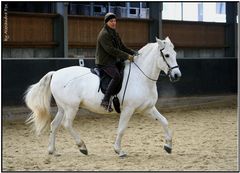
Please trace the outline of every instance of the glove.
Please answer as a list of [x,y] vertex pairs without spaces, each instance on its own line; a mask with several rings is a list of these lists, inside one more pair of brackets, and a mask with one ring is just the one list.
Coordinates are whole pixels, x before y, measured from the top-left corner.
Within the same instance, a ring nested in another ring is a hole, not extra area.
[[130,62],[134,62],[134,56],[133,55],[129,55],[128,58],[128,59]]

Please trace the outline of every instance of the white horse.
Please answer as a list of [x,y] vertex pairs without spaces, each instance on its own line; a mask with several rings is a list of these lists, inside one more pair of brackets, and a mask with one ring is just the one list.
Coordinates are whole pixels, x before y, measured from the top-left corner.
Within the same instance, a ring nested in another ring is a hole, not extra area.
[[[37,134],[40,134],[49,124],[51,129],[50,133],[48,151],[49,155],[55,153],[55,139],[56,131],[61,124],[67,129],[75,140],[77,145],[82,153],[87,156],[88,152],[85,144],[78,133],[73,128],[73,121],[79,108],[84,108],[96,113],[105,114],[109,114],[105,109],[100,106],[101,101],[104,95],[100,90],[98,93],[99,81],[99,77],[91,73],[89,68],[77,66],[73,66],[54,71],[48,72],[39,82],[30,86],[25,94],[25,99],[26,105],[33,111],[27,122],[32,122]],[[134,61],[131,65],[131,71],[123,104],[121,106],[121,111],[116,140],[114,146],[115,152],[121,157],[126,155],[121,146],[121,140],[125,130],[131,117],[135,113],[139,113],[145,115],[149,115],[160,122],[164,129],[166,142],[164,145],[164,149],[169,153],[171,153],[172,147],[172,135],[168,127],[168,122],[166,118],[158,112],[155,106],[158,96],[156,82],[161,70],[165,72],[169,77],[171,81],[177,80],[182,76],[176,61],[176,52],[174,51],[174,47],[169,38],[168,37],[164,40],[156,39],[156,43],[149,43],[139,50],[139,55],[135,57]],[[125,61],[125,68],[124,73],[123,86],[121,90],[118,94],[118,98],[122,101],[130,65],[130,61]],[[50,125],[50,108],[51,95],[53,95],[57,105],[58,111]]]

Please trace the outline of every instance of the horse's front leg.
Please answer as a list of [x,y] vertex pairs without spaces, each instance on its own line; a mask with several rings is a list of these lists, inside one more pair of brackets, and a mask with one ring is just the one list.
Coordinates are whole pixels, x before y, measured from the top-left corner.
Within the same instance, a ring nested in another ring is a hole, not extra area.
[[158,120],[161,124],[162,125],[165,132],[165,138],[166,142],[164,146],[164,149],[169,153],[171,153],[172,149],[172,134],[169,129],[168,126],[168,122],[166,118],[161,114],[159,112],[156,108],[157,107],[153,107],[153,108],[145,112],[148,116],[149,115],[156,120]]
[[129,121],[134,111],[134,110],[130,108],[126,108],[121,112],[120,117],[118,128],[116,140],[114,145],[114,149],[117,154],[119,154],[120,157],[125,157],[127,155],[123,150],[122,152],[121,146],[121,142],[124,132],[126,129]]

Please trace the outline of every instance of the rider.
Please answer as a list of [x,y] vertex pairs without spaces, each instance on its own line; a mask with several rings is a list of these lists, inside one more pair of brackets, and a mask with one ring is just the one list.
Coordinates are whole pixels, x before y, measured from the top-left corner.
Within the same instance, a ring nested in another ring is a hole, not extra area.
[[96,56],[95,64],[100,68],[108,75],[112,78],[109,84],[108,85],[105,95],[101,103],[101,106],[105,108],[106,110],[111,111],[113,110],[108,110],[108,107],[110,98],[113,94],[114,89],[118,86],[121,81],[120,74],[118,69],[116,65],[116,63],[126,61],[124,60],[129,60],[133,63],[134,56],[137,52],[131,49],[126,47],[121,40],[121,39],[116,31],[116,15],[113,13],[107,13],[105,16],[104,21],[104,25],[98,35],[97,42],[95,57]]

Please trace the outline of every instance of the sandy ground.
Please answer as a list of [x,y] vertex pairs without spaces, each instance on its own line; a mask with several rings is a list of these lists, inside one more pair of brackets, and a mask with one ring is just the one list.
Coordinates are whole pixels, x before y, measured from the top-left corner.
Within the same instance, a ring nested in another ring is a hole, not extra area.
[[58,130],[56,141],[56,146],[57,152],[61,155],[55,156],[47,155],[48,136],[48,132],[38,137],[30,132],[30,127],[24,124],[24,120],[10,120],[5,118],[14,114],[27,115],[23,108],[12,107],[3,109],[4,118],[2,132],[2,170],[7,171],[25,171],[34,170],[57,171],[107,170],[111,171],[130,170],[145,171],[149,170],[162,171],[170,171],[199,170],[234,171],[238,170],[237,163],[237,100],[236,96],[226,96],[228,97],[198,98],[185,98],[159,101],[157,106],[161,113],[168,119],[170,127],[174,131],[173,142],[173,150],[172,154],[168,154],[163,150],[164,140],[163,130],[160,124],[156,121],[144,116],[135,114],[130,121],[128,128],[123,138],[122,147],[129,155],[125,158],[119,158],[115,153],[113,149],[119,117],[116,115],[100,115],[91,113],[87,111],[80,111],[74,122],[74,127],[81,135],[87,146],[89,153],[88,157],[80,153],[73,139],[67,131],[62,127]]

